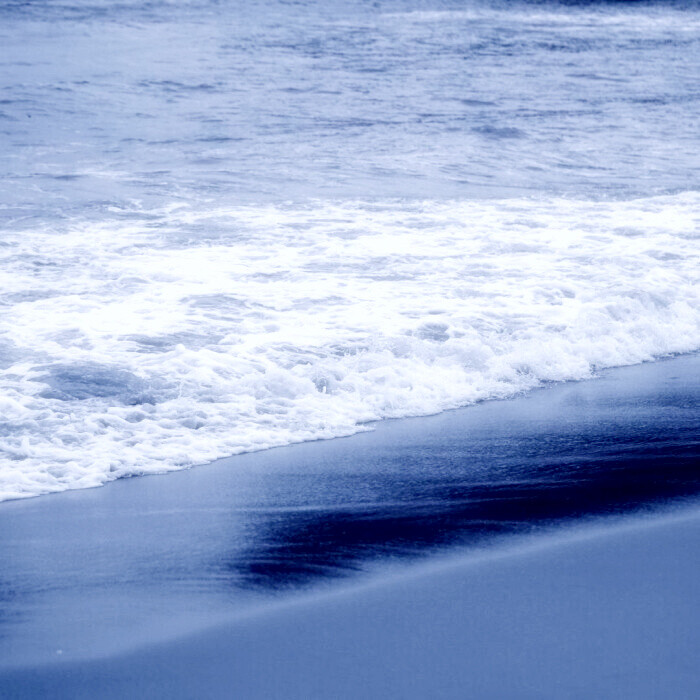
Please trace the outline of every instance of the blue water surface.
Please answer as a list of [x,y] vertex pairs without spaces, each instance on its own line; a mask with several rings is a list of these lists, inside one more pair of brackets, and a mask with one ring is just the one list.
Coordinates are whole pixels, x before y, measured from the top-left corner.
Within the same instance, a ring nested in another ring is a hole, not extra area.
[[700,51],[700,15],[697,2],[489,2],[485,0],[289,1],[163,0],[46,0],[2,3],[0,10],[0,139],[2,183],[0,212],[13,222],[99,214],[107,208],[178,201],[282,200],[324,196],[473,197],[544,192],[599,198],[639,196],[697,188]]

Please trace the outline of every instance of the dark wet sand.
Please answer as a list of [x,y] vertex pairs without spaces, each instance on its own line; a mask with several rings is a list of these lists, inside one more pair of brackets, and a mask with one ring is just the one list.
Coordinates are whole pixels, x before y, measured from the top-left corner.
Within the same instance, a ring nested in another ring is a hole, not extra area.
[[121,481],[103,488],[0,504],[0,697],[451,697],[697,697],[698,555],[700,472],[700,359],[697,355],[607,372],[601,379],[552,387],[515,400],[489,403],[428,418],[384,422],[372,433],[238,457],[181,473]]
[[690,700],[700,696],[699,649],[700,509],[603,528],[585,528],[508,550],[417,567],[412,573],[333,593],[319,594],[276,606],[180,640],[97,661],[60,664],[0,676],[4,697],[104,698],[514,698],[648,698]]

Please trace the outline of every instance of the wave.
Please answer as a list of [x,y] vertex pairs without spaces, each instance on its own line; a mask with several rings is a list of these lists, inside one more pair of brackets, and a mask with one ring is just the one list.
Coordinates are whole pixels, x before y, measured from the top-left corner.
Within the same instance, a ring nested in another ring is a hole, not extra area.
[[625,201],[591,201],[551,198],[480,201],[315,201],[302,204],[220,207],[174,205],[158,212],[114,209],[99,222],[79,221],[7,232],[0,248],[0,416],[0,501],[101,484],[120,477],[169,471],[239,453],[303,441],[350,435],[381,419],[429,414],[484,400],[506,398],[547,383],[588,378],[601,369],[700,349],[700,308],[698,230],[699,192],[686,193]]

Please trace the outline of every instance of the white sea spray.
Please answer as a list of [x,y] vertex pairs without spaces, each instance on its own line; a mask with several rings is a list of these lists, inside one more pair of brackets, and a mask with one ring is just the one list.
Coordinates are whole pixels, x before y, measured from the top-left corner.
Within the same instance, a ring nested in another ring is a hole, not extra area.
[[221,207],[175,205],[157,212],[114,211],[98,223],[72,220],[59,227],[9,231],[0,250],[0,452],[0,500],[93,486],[127,475],[163,472],[233,454],[303,441],[351,434],[382,418],[429,414],[486,399],[505,398],[548,382],[588,378],[599,368],[636,363],[700,348],[700,305],[698,231],[700,195],[690,192],[628,201],[592,201],[544,198],[471,201],[314,201],[303,204]]

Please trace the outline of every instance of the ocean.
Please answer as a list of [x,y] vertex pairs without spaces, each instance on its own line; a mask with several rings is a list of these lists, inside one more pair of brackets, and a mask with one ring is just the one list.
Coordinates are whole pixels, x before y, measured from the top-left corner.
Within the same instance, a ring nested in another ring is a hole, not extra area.
[[700,350],[700,132],[700,4],[693,2],[320,1],[316,2],[193,0],[3,0],[0,17],[0,501],[95,486],[122,477],[176,470],[234,454],[364,431],[380,419],[431,414],[566,381],[590,378],[602,369]]

